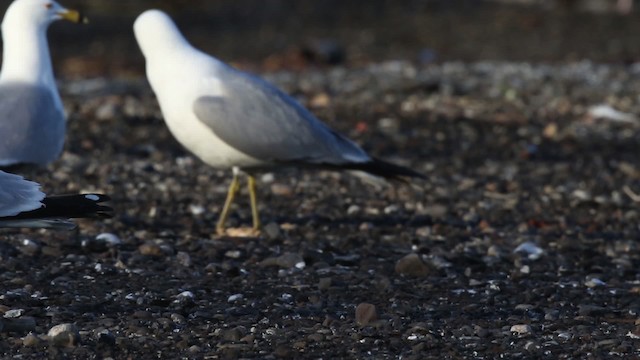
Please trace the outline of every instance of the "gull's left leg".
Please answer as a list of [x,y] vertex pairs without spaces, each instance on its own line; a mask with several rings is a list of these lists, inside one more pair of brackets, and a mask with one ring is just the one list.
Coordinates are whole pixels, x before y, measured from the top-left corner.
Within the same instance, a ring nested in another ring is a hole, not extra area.
[[249,191],[253,223],[253,231],[259,233],[261,229],[261,224],[257,205],[256,182],[255,177],[249,173],[248,178],[248,189]]
[[216,232],[220,235],[225,235],[225,223],[229,213],[230,208],[240,187],[238,176],[239,171],[234,168],[233,171],[233,178],[228,190],[228,192],[223,209],[218,221],[216,228]]

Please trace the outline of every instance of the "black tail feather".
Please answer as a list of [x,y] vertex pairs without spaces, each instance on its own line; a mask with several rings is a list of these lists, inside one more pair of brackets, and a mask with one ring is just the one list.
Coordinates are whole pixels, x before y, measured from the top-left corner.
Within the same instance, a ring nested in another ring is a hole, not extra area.
[[427,179],[426,175],[406,167],[393,164],[379,159],[373,158],[372,161],[364,163],[351,163],[338,166],[339,168],[352,170],[363,171],[372,175],[381,177],[392,180],[407,181],[408,178],[414,178]]
[[99,204],[111,200],[108,196],[100,194],[75,194],[73,195],[61,195],[49,196],[42,200],[43,205],[40,209],[24,212],[12,217],[2,219],[35,219],[58,218],[111,218],[113,210],[111,207]]

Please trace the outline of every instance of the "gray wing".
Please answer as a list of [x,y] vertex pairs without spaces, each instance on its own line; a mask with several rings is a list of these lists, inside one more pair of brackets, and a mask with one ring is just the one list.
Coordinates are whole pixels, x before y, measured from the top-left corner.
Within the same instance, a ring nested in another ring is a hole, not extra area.
[[64,113],[56,107],[54,97],[51,91],[45,87],[19,83],[8,83],[0,86],[0,165],[9,165],[13,163],[34,163],[44,165],[56,159],[61,151],[64,143],[65,129]]
[[13,216],[25,211],[35,210],[42,206],[41,202],[46,195],[40,191],[40,184],[26,180],[21,176],[0,171],[0,217]]
[[198,119],[208,126],[220,139],[234,148],[252,157],[269,162],[303,162],[315,164],[341,164],[353,162],[364,162],[370,160],[369,156],[353,142],[329,128],[293,99],[268,83],[255,77],[230,68],[220,77],[226,92],[225,97],[215,96],[202,96],[194,102],[193,109]]

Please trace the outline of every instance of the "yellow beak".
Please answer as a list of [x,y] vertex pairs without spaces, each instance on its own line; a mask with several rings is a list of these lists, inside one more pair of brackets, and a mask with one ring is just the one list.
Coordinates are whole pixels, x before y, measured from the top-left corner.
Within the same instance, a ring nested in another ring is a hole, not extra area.
[[82,15],[79,11],[66,9],[58,13],[61,17],[62,19],[70,21],[76,23],[81,23],[85,24],[88,23],[88,18]]

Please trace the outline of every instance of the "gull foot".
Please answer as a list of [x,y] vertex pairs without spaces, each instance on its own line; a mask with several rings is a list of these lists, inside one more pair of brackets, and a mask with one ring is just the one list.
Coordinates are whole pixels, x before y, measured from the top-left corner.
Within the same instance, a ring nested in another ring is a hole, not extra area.
[[[260,229],[258,229],[251,227],[238,227],[238,228],[216,229],[217,233],[222,236],[237,237],[258,237],[261,233]],[[222,230],[222,233],[219,231]]]

